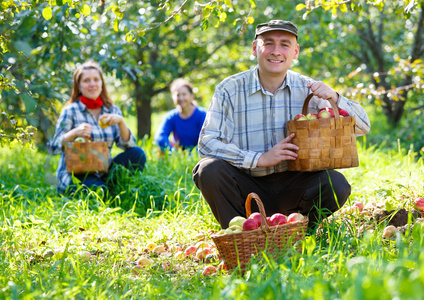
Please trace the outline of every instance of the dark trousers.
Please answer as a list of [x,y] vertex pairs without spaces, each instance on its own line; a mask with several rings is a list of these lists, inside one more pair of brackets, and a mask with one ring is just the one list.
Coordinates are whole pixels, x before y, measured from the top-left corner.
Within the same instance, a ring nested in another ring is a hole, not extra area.
[[[193,179],[196,185],[209,205],[215,217],[223,228],[227,228],[230,220],[236,216],[246,217],[245,202],[249,193],[254,192],[259,195],[268,217],[277,212],[287,215],[294,212],[299,212],[310,217],[309,227],[313,227],[320,218],[327,216],[341,208],[351,193],[351,188],[344,175],[334,170],[311,172],[294,172],[288,171],[254,178],[223,160],[211,158],[204,158],[193,168]],[[251,201],[252,212],[259,211],[255,201]]]
[[[138,147],[133,147],[127,149],[123,152],[114,157],[110,166],[109,167],[109,173],[100,175],[98,174],[74,175],[79,179],[83,185],[90,188],[95,187],[106,187],[106,182],[108,174],[110,174],[112,169],[116,167],[117,165],[121,165],[128,169],[133,171],[138,170],[142,171],[144,168],[146,160],[146,156],[142,148]],[[68,188],[68,192],[74,192],[76,188],[76,185],[72,185]]]

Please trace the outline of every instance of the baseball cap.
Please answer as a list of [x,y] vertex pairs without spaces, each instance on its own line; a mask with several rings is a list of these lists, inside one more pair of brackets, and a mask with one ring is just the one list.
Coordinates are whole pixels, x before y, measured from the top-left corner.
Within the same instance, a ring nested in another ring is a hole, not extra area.
[[267,23],[262,23],[257,25],[255,39],[256,39],[258,35],[265,33],[265,32],[278,30],[285,31],[291,33],[296,36],[297,39],[298,35],[298,33],[297,35],[298,30],[296,26],[292,23],[290,21],[278,20],[272,20]]

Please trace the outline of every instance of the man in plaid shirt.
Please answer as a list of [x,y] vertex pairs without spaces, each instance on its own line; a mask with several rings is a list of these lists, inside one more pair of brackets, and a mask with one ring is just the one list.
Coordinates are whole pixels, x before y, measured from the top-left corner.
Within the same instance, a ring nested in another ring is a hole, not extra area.
[[[289,21],[273,20],[257,26],[255,39],[253,43],[253,55],[257,57],[258,64],[255,68],[229,77],[217,85],[199,138],[198,149],[202,159],[193,170],[193,180],[200,190],[222,228],[227,228],[230,220],[236,216],[246,216],[244,205],[248,193],[255,192],[260,196],[268,216],[277,212],[287,214],[298,212],[309,216],[311,227],[320,219],[319,212],[329,215],[343,206],[351,192],[351,188],[345,177],[337,171],[297,172],[287,171],[288,160],[296,160],[298,147],[290,142],[295,135],[287,136],[286,122],[302,112],[303,103],[308,94],[313,93],[314,97],[310,100],[308,110],[317,114],[320,108],[330,106],[328,99],[334,100],[338,107],[346,110],[351,116],[355,116],[357,132],[368,133],[370,129],[369,118],[361,105],[340,95],[323,82],[313,80],[290,70],[293,59],[297,59],[299,51],[297,28]],[[252,211],[258,211],[256,204],[252,202]]]

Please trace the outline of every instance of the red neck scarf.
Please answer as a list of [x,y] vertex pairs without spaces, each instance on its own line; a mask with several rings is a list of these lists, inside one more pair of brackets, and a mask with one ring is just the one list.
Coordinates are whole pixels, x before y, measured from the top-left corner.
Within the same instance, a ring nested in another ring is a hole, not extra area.
[[86,97],[82,95],[80,95],[80,101],[89,109],[95,109],[101,107],[103,104],[103,102],[100,96],[96,99],[91,99]]

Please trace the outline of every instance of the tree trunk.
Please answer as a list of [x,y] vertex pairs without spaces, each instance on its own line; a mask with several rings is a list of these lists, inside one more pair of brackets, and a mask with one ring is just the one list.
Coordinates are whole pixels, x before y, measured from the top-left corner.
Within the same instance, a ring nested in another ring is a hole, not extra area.
[[[150,104],[152,95],[148,93],[149,87],[148,85],[140,85],[139,81],[135,81],[135,99],[136,103],[137,123],[137,138],[142,139],[146,134],[149,138],[151,135],[151,119],[152,109]],[[143,89],[144,86],[146,90]]]

